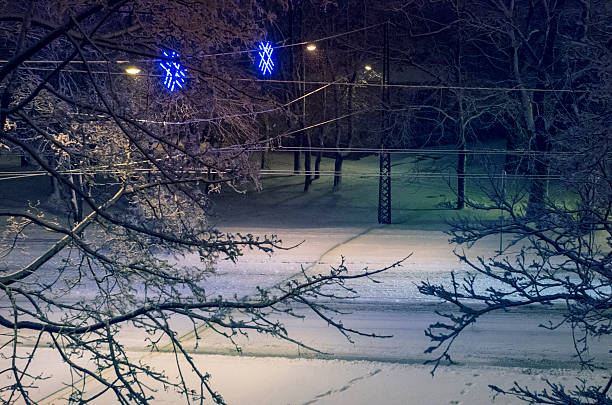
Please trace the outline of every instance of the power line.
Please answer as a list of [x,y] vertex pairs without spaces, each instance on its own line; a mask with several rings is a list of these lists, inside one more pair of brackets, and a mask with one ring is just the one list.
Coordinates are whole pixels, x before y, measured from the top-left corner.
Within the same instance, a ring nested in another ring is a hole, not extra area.
[[[133,121],[141,123],[147,123],[164,125],[186,125],[196,123],[220,121],[221,120],[250,116],[254,116],[262,114],[275,112],[283,109],[332,85],[334,82],[325,85],[296,98],[286,103],[274,108],[244,113],[240,113],[231,115],[206,118],[198,118],[182,121],[162,121],[142,119],[138,119],[134,118]],[[96,114],[84,113],[68,113],[73,115],[88,116],[99,118],[105,118],[109,116],[109,114],[103,113]]]
[[[332,35],[311,40],[287,44],[283,44],[283,42],[278,42],[274,45],[274,49],[294,47],[309,44],[316,43],[344,36],[378,27],[386,23],[377,23],[369,26],[347,31]],[[198,59],[212,57],[238,55],[248,53],[255,53],[259,52],[259,49],[249,49],[247,50],[242,50],[202,54],[195,56],[189,56],[181,58],[181,60]],[[92,63],[99,64],[115,63],[122,64],[144,62],[157,62],[163,59],[159,58],[156,58],[152,56],[151,59],[133,60],[135,61],[123,60],[94,60],[90,61],[74,60],[68,62],[74,64]],[[64,60],[27,60],[22,63],[37,63],[41,64],[64,63]],[[0,63],[8,63],[7,59],[1,59]]]
[[[97,64],[107,64],[109,63],[126,64],[131,62],[127,60],[116,60],[112,61],[108,60],[90,60],[86,61],[78,60],[72,60],[67,63],[74,64],[85,64],[83,63],[92,64],[90,63]],[[27,60],[22,63],[33,64],[52,64],[57,63],[57,64],[66,62],[63,60]],[[0,59],[0,63],[8,63],[8,60],[4,59]]]
[[[548,174],[544,175],[528,174],[509,174],[467,173],[459,175],[453,172],[393,172],[389,175],[393,178],[425,178],[430,179],[441,178],[445,179],[459,177],[470,179],[543,179],[558,180],[564,178],[560,175]],[[328,171],[303,171],[296,173],[291,169],[280,169],[276,170],[270,169],[263,169],[258,172],[263,175],[278,175],[303,177],[304,175],[308,175],[312,176],[316,174],[323,176],[334,176],[338,175],[343,177],[378,178],[382,175],[377,171],[365,172],[337,172],[332,170]]]
[[[274,45],[274,49],[294,47],[297,46],[301,46],[320,42],[359,32],[381,26],[386,23],[379,23],[368,26],[340,33],[312,40],[293,43],[287,44],[278,43]],[[197,59],[202,58],[222,56],[226,56],[249,53],[255,53],[259,52],[259,49],[248,49],[250,50],[233,51],[216,53],[210,54],[200,55],[192,57],[188,57],[188,59]]]
[[[522,149],[507,150],[505,149],[428,149],[406,148],[380,148],[358,147],[327,147],[285,146],[281,145],[277,146],[266,146],[265,144],[274,141],[276,137],[260,141],[261,146],[248,146],[236,145],[217,148],[208,148],[203,151],[207,153],[213,153],[231,151],[256,152],[270,152],[281,153],[304,152],[359,153],[367,153],[371,154],[382,153],[387,153],[403,155],[450,155],[454,156],[459,154],[479,156],[484,155],[497,155],[504,156],[508,155],[521,156],[533,156],[537,155],[550,156],[581,156],[586,154],[585,152],[563,151],[542,151]],[[350,115],[354,115],[363,111],[360,111],[338,117],[306,127],[284,133],[277,137],[287,136],[338,120],[346,118]],[[28,155],[21,153],[13,153],[11,156],[23,157]],[[132,164],[139,164],[148,162],[148,160],[139,161]],[[12,171],[10,172],[0,172],[0,174],[13,173],[21,173]],[[45,153],[44,156],[56,156],[51,153]],[[611,155],[612,151],[603,153],[605,155]],[[167,158],[172,159],[173,155]]]
[[[272,142],[277,139],[285,137],[317,127],[324,125],[365,112],[370,111],[368,108],[363,110],[357,111],[350,113],[324,121],[301,128],[294,130],[289,131],[271,138],[257,142],[259,144]],[[226,150],[230,150],[234,147],[227,147]],[[219,150],[224,150],[224,148],[219,148]]]
[[[100,71],[91,71],[76,69],[64,69],[59,71],[58,73],[87,73],[108,75],[123,76],[135,76],[128,73],[124,71],[120,72]],[[18,69],[26,70],[39,71],[54,71],[56,68],[20,66],[19,65]],[[148,74],[141,76],[153,77],[165,77],[165,75],[157,74]],[[142,75],[135,75],[140,76]]]
[[252,112],[217,117],[192,119],[191,120],[170,122],[165,121],[143,120],[136,120],[139,122],[152,123],[166,125],[185,125],[195,123],[218,121],[231,118],[235,118],[247,116],[253,116],[261,114],[274,112],[285,108],[318,92],[330,86],[336,82],[331,82],[296,98],[286,103],[274,108]]
[[[476,180],[481,179],[536,179],[559,180],[564,177],[560,175],[510,174],[467,173],[460,175],[453,172],[420,172],[396,172],[389,174],[393,178],[435,179],[440,178],[445,179],[459,177]],[[339,172],[331,170],[309,171],[303,171],[296,173],[291,169],[263,169],[257,172],[265,176],[302,177],[305,175],[337,176],[348,177],[371,178],[379,178],[380,174],[376,171]],[[73,170],[69,171],[60,171],[61,174],[79,175],[88,174],[103,174],[122,173],[118,170],[112,171],[88,171]],[[26,177],[47,176],[52,175],[47,172],[40,171],[25,175],[3,177],[0,174],[0,180],[8,180]],[[209,174],[206,170],[182,170],[179,174]],[[134,171],[142,174],[153,173],[159,173],[158,169],[138,169]],[[210,174],[216,174],[223,173],[214,171]]]
[[386,22],[375,24],[365,27],[360,28],[329,36],[309,41],[304,41],[296,43],[284,45],[278,45],[274,48],[280,48],[298,46],[314,43],[320,42],[331,39],[350,34],[367,30],[384,25]]
[[48,173],[44,172],[46,173],[39,173],[25,174],[21,174],[12,176],[4,177],[4,175],[0,174],[0,180],[7,180],[18,179],[22,178],[33,177],[43,175],[48,175]]
[[363,83],[343,82],[309,81],[293,80],[240,78],[233,80],[242,81],[251,81],[276,83],[299,84],[315,85],[332,84],[340,86],[361,87],[380,87],[401,88],[418,89],[447,90],[458,90],[489,91],[512,92],[518,91],[543,92],[553,93],[555,92],[566,93],[588,93],[588,90],[562,89],[523,88],[521,87],[497,87],[475,86],[460,86],[438,85],[392,83],[388,84],[376,83]]
[[[148,159],[134,162],[121,163],[114,165],[102,165],[85,168],[58,170],[58,174],[73,175],[86,174],[90,175],[101,174],[118,174],[123,173],[127,170],[134,173],[159,173],[159,169],[148,167],[134,167],[138,165],[149,163]],[[514,174],[466,173],[459,175],[455,173],[433,172],[414,171],[396,173],[401,177],[407,176],[429,178],[443,177],[486,178],[534,178],[561,179],[561,175]],[[49,175],[47,171],[39,170],[37,171],[0,171],[0,179],[5,180],[44,175]],[[261,169],[258,173],[265,175],[277,174],[282,175],[290,175],[316,174],[316,171],[304,172],[297,174],[291,169]],[[226,172],[215,169],[211,171],[207,168],[187,169],[172,171],[176,174],[200,174],[204,173],[219,174],[225,174]],[[424,155],[439,153],[446,154],[450,152],[465,152],[457,150],[415,150],[405,149],[405,150]],[[348,175],[365,177],[379,177],[380,173],[376,171],[359,171],[347,173]],[[347,175],[346,173],[324,170],[318,172],[327,175]],[[502,150],[484,150],[485,153],[492,152],[497,155]],[[294,148],[282,148],[281,152],[293,152]],[[339,148],[320,148],[330,151],[337,151]],[[161,161],[171,159],[172,157],[155,159]],[[358,148],[354,148],[351,150],[364,150]],[[515,151],[520,154],[526,151]]]
[[[337,80],[333,82],[321,81],[288,80],[272,79],[243,78],[237,78],[233,81],[245,81],[287,84],[318,85],[328,86],[332,85],[350,87],[373,87],[378,88],[386,86],[390,88],[401,88],[423,90],[455,90],[499,92],[512,92],[523,91],[534,92],[557,93],[575,93],[579,94],[588,93],[588,90],[572,89],[567,89],[563,88],[559,89],[530,88],[516,87],[467,86],[438,85],[394,83],[387,84],[377,83],[356,83]],[[92,74],[118,75],[125,76],[133,76],[126,72],[91,71]],[[56,70],[53,68],[42,68],[34,67],[20,66],[17,68],[38,71],[51,71]],[[70,69],[60,71],[60,73],[90,73],[88,70]],[[156,74],[147,74],[146,77],[164,77],[164,75]]]
[[[498,149],[426,149],[404,148],[388,148],[348,147],[344,148],[340,147],[326,147],[284,146],[268,146],[240,148],[240,146],[234,146],[217,149],[220,150],[242,150],[250,152],[266,151],[273,152],[304,152],[308,151],[315,152],[354,153],[385,153],[402,154],[425,155],[455,155],[459,154],[472,155],[515,155],[519,156],[524,155],[562,155],[581,155],[585,152],[555,151],[546,151],[524,150],[518,149],[514,150]],[[608,152],[605,154],[612,154],[612,152]],[[344,116],[335,119],[345,118]]]

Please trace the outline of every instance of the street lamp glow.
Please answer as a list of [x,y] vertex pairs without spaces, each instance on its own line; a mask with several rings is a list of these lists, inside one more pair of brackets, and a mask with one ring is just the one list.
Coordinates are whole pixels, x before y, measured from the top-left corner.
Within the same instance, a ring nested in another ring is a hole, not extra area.
[[369,65],[365,65],[365,70],[368,71],[372,70],[372,67]]
[[126,73],[130,75],[135,75],[139,74],[141,70],[136,66],[128,66],[125,70]]
[[307,50],[311,52],[315,50],[317,49],[315,48],[317,48],[315,44],[308,44],[306,47]]

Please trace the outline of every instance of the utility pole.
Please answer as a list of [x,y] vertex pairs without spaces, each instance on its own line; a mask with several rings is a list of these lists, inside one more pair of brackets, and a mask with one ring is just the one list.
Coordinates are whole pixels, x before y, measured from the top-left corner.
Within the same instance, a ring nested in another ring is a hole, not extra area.
[[386,150],[388,146],[389,131],[389,117],[388,110],[390,101],[389,90],[389,74],[390,70],[389,59],[389,41],[388,32],[389,22],[387,21],[384,26],[383,61],[382,84],[382,130],[381,151],[379,157],[380,168],[379,169],[379,192],[378,215],[378,223],[383,224],[391,224],[391,164],[390,153]]
[[[306,66],[307,62],[306,53],[314,53],[317,48],[315,44],[309,44],[304,48],[302,50],[302,92],[303,98],[301,124],[302,129],[306,128],[306,117],[307,99],[306,76],[307,70]],[[312,174],[311,163],[312,157],[311,148],[312,146],[310,132],[306,131],[301,134],[302,139],[306,139],[306,147],[304,153],[304,165],[305,173],[304,192],[308,192],[312,181]],[[303,141],[301,143],[303,146]]]

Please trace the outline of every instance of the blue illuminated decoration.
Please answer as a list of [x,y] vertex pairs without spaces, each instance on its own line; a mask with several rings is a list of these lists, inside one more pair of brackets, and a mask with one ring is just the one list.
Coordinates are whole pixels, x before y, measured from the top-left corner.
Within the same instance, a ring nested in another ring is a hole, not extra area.
[[260,42],[259,45],[259,69],[264,76],[267,74],[271,74],[274,68],[274,63],[272,59],[272,54],[274,50],[273,46],[268,42]]
[[[164,85],[172,92],[175,90],[176,86],[182,88],[185,81],[186,75],[184,70],[180,63],[173,61],[162,60],[160,63],[160,67],[165,71]],[[174,59],[178,59],[179,55],[174,51],[166,52],[168,51],[162,51],[163,55],[168,58]]]

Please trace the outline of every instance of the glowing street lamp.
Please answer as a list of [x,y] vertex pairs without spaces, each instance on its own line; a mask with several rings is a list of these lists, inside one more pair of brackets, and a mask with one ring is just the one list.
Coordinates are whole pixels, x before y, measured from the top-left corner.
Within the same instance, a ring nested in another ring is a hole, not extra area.
[[142,71],[136,66],[133,65],[126,67],[125,72],[130,75],[136,75],[140,73]]
[[367,71],[371,71],[372,69],[373,68],[369,65],[365,65],[365,70]]
[[317,48],[315,44],[308,44],[306,47],[307,50],[311,52],[316,50],[316,48]]

